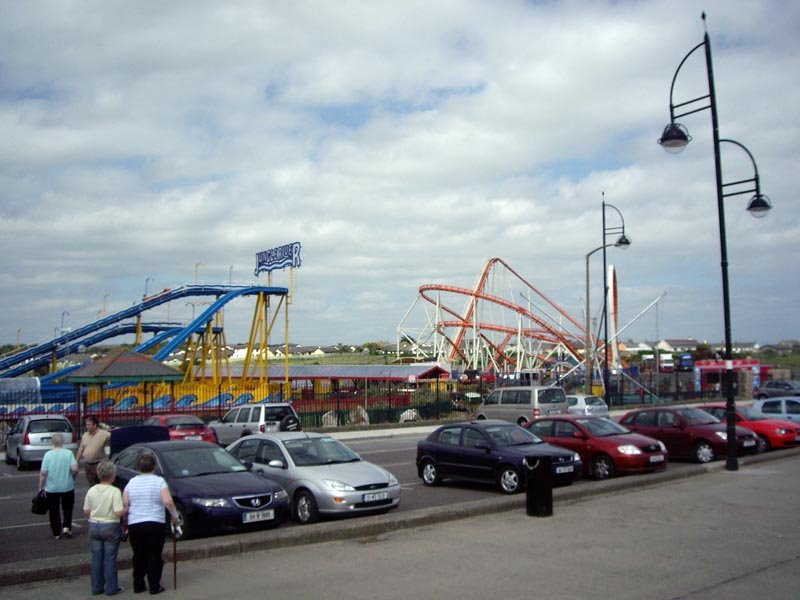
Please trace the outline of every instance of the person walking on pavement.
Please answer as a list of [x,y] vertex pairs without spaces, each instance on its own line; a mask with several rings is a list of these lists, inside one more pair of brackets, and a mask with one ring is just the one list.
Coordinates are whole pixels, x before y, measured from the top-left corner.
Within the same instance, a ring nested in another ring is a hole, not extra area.
[[164,564],[162,553],[166,535],[165,510],[170,513],[173,525],[178,523],[178,515],[166,481],[161,477],[153,473],[156,461],[152,454],[146,453],[139,458],[138,468],[141,474],[131,479],[123,490],[123,501],[127,514],[127,520],[131,546],[133,551],[133,586],[135,594],[143,592],[149,587],[150,594],[156,594],[165,591],[160,582]]
[[89,489],[84,500],[83,511],[88,517],[90,545],[91,549],[91,589],[93,595],[105,594],[110,596],[123,592],[125,588],[118,586],[117,556],[122,533],[120,519],[125,513],[122,494],[113,484],[117,471],[113,463],[103,459],[97,466],[97,475],[100,481]]
[[55,432],[52,436],[52,444],[53,448],[44,454],[39,475],[38,492],[44,490],[47,499],[49,519],[53,538],[58,539],[62,536],[71,537],[72,517],[75,497],[74,493],[75,479],[78,469],[78,464],[75,457],[71,451],[63,448],[63,435]]
[[86,432],[82,435],[76,458],[78,462],[84,460],[85,475],[90,486],[100,483],[96,471],[98,463],[107,457],[105,449],[110,443],[110,434],[107,430],[100,428],[98,419],[95,416],[91,415],[85,419]]

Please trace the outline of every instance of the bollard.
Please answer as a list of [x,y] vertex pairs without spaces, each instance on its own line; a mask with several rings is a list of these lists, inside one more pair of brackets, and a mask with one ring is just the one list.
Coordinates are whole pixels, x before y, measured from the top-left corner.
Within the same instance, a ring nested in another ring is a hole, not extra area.
[[532,456],[525,459],[526,473],[526,511],[528,516],[545,517],[553,515],[553,488],[551,459],[547,456]]

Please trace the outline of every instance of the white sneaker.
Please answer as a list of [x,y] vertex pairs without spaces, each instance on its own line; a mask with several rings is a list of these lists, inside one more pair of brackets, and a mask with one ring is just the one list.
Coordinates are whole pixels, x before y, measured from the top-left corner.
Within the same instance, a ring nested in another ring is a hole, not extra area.
[[72,534],[70,529],[65,527],[63,530],[63,535],[67,536],[68,537],[72,537]]

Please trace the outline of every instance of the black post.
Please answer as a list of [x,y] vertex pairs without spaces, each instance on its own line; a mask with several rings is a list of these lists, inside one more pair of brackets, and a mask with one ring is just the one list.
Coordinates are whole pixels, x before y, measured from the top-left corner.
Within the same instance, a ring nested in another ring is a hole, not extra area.
[[526,512],[528,516],[543,517],[553,516],[553,488],[551,459],[547,456],[532,456],[525,459],[526,473]]

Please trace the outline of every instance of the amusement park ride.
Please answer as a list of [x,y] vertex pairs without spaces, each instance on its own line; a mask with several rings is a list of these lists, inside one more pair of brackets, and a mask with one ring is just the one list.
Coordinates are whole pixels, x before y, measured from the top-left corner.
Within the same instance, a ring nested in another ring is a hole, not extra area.
[[[440,284],[426,284],[419,287],[419,295],[398,325],[398,352],[401,343],[410,345],[419,359],[463,365],[465,369],[507,374],[535,371],[549,374],[553,379],[565,377],[581,369],[586,339],[590,339],[594,349],[593,373],[599,372],[599,362],[605,354],[603,339],[598,335],[587,334],[585,326],[524,278],[501,258],[491,258],[483,267],[472,289]],[[610,266],[607,292],[609,336],[609,368],[618,369],[622,366],[617,341],[620,332],[617,328],[618,305],[617,282],[614,266]],[[423,322],[423,326],[415,328],[409,324]],[[424,312],[424,317],[419,319],[418,308]]]

